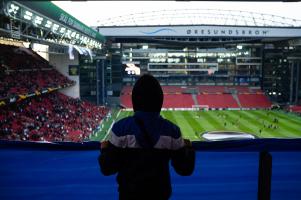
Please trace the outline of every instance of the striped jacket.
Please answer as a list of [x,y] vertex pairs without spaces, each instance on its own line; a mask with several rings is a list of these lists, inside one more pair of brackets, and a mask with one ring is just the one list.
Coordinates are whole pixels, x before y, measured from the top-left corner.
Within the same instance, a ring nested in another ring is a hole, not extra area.
[[117,181],[119,185],[119,191],[120,199],[168,199],[171,194],[171,188],[169,168],[169,160],[176,172],[181,175],[189,175],[193,172],[194,166],[195,154],[194,150],[190,147],[185,146],[179,127],[167,120],[161,117],[159,113],[137,111],[133,116],[122,119],[114,124],[109,135],[109,140],[110,144],[109,148],[103,149],[99,158],[99,162],[101,170],[104,175],[109,175],[117,173]]

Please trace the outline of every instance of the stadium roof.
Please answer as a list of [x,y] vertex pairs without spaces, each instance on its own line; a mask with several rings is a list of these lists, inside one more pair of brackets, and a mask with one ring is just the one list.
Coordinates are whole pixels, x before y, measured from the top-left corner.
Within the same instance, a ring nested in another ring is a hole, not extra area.
[[209,9],[175,9],[171,10],[163,10],[139,13],[136,13],[109,18],[97,22],[99,26],[129,26],[170,25],[221,25],[244,26],[250,26],[273,27],[301,27],[301,20],[274,15],[254,12],[231,10]]

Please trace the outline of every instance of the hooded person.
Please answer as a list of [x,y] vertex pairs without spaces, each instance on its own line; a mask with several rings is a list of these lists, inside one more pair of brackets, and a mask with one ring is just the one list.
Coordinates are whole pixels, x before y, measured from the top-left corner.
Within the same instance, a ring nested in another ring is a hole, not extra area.
[[163,91],[158,81],[152,75],[146,74],[138,79],[133,88],[132,93],[132,101],[134,112],[133,116],[124,118],[116,122],[109,133],[108,140],[101,143],[101,153],[98,159],[101,172],[105,175],[112,175],[117,173],[117,177],[119,196],[119,200],[166,200],[170,198],[172,192],[169,168],[169,160],[177,173],[184,176],[191,175],[194,169],[195,157],[195,152],[192,147],[190,141],[183,139],[179,127],[166,119],[160,116],[160,112],[163,104]]

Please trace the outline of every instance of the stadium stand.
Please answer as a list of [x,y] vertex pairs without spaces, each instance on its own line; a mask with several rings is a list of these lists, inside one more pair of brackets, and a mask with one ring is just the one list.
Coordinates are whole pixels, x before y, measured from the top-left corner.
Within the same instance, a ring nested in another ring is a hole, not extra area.
[[[0,100],[3,99],[13,98],[19,95],[24,95],[24,99],[20,99],[10,102],[10,104],[0,106],[0,139],[11,140],[51,141],[83,141],[98,127],[101,121],[108,112],[106,108],[93,105],[91,103],[71,98],[57,92],[48,93],[51,89],[68,87],[76,83],[70,80],[56,70],[45,60],[32,50],[26,48],[7,45],[0,45],[0,75],[1,79],[0,86]],[[47,91],[43,95],[43,90]],[[34,94],[31,98],[29,94]]]
[[270,108],[272,104],[267,97],[263,94],[238,94],[238,97],[240,102],[242,106],[242,107],[247,108]]
[[238,104],[236,102],[231,94],[200,94],[202,95],[197,95],[197,98],[199,105],[208,105],[210,109],[211,108],[239,108]]
[[45,95],[32,97],[16,103],[0,107],[0,139],[17,140],[48,141],[81,141],[88,138],[88,137],[99,125],[101,121],[108,112],[107,108],[91,105],[93,104],[81,100],[72,98],[56,92]]
[[294,106],[290,106],[289,108],[290,112],[300,113],[301,115],[301,105],[296,105]]
[[193,104],[194,106],[194,100],[193,102],[192,95],[190,94],[164,94],[164,97],[163,108],[192,108]]
[[[190,94],[164,94],[164,97],[163,108],[192,108],[192,107],[194,104],[192,97]],[[121,95],[120,100],[122,108],[123,107],[128,108],[132,108],[131,95],[125,94],[127,95]]]
[[205,93],[203,92],[208,93],[224,93],[225,91],[225,87],[223,86],[198,86],[199,92],[201,93]]
[[[260,89],[255,89],[245,86],[186,86],[162,86],[164,94],[164,101],[163,108],[191,108],[196,105],[205,105],[211,108],[269,108],[272,104],[269,100]],[[131,97],[131,86],[125,86],[122,90],[120,98],[121,106],[127,108],[132,108]],[[196,100],[197,102],[193,101],[193,94],[184,93],[190,89],[197,89]]]
[[132,104],[131,95],[127,94],[123,94],[122,96],[121,94],[120,101],[121,106],[125,107],[126,108],[132,108]]
[[51,67],[46,60],[45,60],[36,53],[31,50],[24,47],[20,47],[8,45],[0,45],[0,59],[2,64],[9,67],[9,69],[13,70],[30,69],[38,69],[51,68]]
[[1,66],[0,71],[0,76],[2,81],[0,83],[0,99],[10,98],[10,97],[18,95],[23,95],[33,93],[44,89],[51,88],[66,87],[74,84],[75,82],[70,80],[66,77],[61,74],[57,71],[45,60],[32,50],[26,48],[7,45],[0,45],[0,62]]
[[121,93],[124,94],[131,94],[132,90],[132,86],[124,86],[122,89]]
[[233,90],[237,92],[238,93],[250,93],[251,92],[249,87],[239,86],[228,86],[227,89],[229,90]]
[[74,81],[69,80],[69,79],[53,69],[48,70],[40,71],[14,71],[5,73],[3,78],[0,84],[0,99],[22,94],[22,95],[49,88],[66,87],[74,84]]
[[166,93],[168,94],[183,93],[186,88],[187,87],[173,86],[162,86],[163,91],[166,95]]

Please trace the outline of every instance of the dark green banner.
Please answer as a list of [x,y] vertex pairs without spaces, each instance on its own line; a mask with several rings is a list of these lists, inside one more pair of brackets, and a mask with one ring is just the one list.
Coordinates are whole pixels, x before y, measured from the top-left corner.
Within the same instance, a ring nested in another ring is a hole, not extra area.
[[30,9],[47,17],[77,31],[94,39],[102,42],[105,40],[104,36],[103,36],[93,29],[84,24],[60,8],[49,1],[15,1],[19,4],[21,4]]

